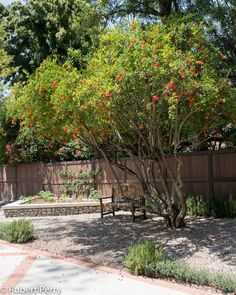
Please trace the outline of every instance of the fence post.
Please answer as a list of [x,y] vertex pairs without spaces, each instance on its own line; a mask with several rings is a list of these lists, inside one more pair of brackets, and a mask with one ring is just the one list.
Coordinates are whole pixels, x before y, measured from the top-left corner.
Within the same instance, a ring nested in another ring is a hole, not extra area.
[[15,200],[17,200],[18,194],[18,177],[17,168],[17,164],[15,164]]
[[214,197],[214,189],[213,174],[213,169],[212,156],[212,152],[209,152],[208,155],[208,179],[209,191],[210,197]]

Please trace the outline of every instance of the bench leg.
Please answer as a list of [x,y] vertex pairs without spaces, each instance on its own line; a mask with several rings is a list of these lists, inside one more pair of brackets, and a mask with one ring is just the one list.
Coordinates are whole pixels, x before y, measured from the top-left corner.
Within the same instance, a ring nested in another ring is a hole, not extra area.
[[143,205],[144,210],[143,208],[142,212],[143,210],[143,219],[146,220],[147,219],[145,206],[146,206],[145,198],[143,198],[143,203],[142,201]]
[[144,208],[143,213],[143,219],[146,220],[147,219],[146,210]]
[[101,218],[103,218],[103,204],[101,198],[100,200],[100,208]]
[[134,204],[132,204],[131,209],[132,217],[132,221],[135,222],[135,208]]
[[114,217],[115,215],[115,208],[116,207],[112,206],[112,213]]

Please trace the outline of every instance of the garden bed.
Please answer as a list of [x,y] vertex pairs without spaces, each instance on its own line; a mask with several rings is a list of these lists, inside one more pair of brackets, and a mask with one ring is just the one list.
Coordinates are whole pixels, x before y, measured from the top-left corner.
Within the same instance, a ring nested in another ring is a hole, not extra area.
[[42,200],[34,200],[39,203],[30,204],[23,200],[18,200],[18,201],[8,204],[2,207],[5,217],[27,217],[32,216],[30,217],[41,216],[52,216],[69,215],[73,215],[87,213],[96,213],[100,212],[100,207],[99,202],[95,201],[84,201],[76,202],[76,200],[69,202],[58,202],[46,203]]

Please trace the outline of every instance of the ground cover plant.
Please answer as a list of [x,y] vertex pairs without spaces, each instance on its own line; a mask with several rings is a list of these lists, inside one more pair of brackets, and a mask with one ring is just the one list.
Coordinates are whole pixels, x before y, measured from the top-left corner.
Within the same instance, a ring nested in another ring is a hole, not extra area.
[[30,221],[23,219],[19,220],[15,220],[11,222],[7,223],[0,223],[0,239],[6,240],[7,241],[11,243],[25,243],[31,239],[33,238],[34,230],[34,228]]
[[203,269],[194,268],[179,260],[168,260],[165,256],[162,246],[154,244],[155,243],[147,241],[143,241],[128,247],[126,255],[124,259],[124,264],[127,269],[133,274],[138,275],[144,275],[149,277],[173,279],[178,282],[182,282],[191,284],[202,285],[210,286],[220,290],[226,293],[235,292],[236,288],[236,279],[228,274],[224,273],[213,273]]

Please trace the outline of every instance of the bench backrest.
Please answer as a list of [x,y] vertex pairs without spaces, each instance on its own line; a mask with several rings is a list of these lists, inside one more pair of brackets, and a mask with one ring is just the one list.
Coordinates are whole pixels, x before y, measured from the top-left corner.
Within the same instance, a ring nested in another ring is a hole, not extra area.
[[123,184],[121,185],[122,193],[119,187],[113,187],[112,190],[113,201],[131,200],[140,199],[143,195],[141,187],[137,185],[131,184]]

